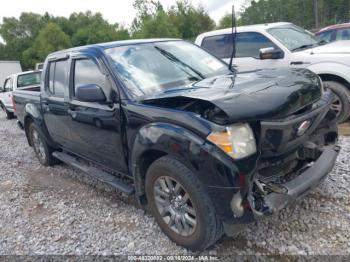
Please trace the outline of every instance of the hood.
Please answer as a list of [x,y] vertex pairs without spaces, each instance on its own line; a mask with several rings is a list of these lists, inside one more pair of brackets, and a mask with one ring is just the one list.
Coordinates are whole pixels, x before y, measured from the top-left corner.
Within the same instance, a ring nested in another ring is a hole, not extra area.
[[350,40],[343,40],[345,41],[341,41],[331,42],[331,43],[316,47],[311,49],[305,50],[307,52],[313,54],[350,54]]
[[271,69],[247,73],[243,73],[237,74],[235,78],[231,75],[218,76],[205,79],[191,86],[176,89],[170,92],[155,95],[142,99],[143,103],[194,112],[199,114],[203,117],[219,124],[224,124],[250,120],[276,119],[283,118],[294,113],[315,102],[321,97],[319,78],[315,74],[308,70],[304,69],[291,69],[275,70]]

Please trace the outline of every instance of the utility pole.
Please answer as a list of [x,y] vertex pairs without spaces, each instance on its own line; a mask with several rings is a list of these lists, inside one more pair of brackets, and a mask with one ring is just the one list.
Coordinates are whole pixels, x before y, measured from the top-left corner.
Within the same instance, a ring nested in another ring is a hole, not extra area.
[[314,13],[315,25],[315,29],[319,29],[319,24],[318,9],[318,0],[314,0]]

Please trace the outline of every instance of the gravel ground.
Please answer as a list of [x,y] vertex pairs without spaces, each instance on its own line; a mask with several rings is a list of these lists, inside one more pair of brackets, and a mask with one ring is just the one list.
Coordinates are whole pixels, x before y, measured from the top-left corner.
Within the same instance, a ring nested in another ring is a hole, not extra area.
[[[64,254],[85,255],[166,254],[187,255],[192,253],[172,243],[160,230],[153,218],[138,207],[134,199],[115,192],[111,189],[86,177],[82,174],[65,165],[47,168],[40,166],[32,150],[27,144],[24,133],[16,127],[16,120],[7,121],[1,111],[0,119],[0,255],[21,254]],[[236,255],[259,254],[273,255],[334,254],[350,255],[350,166],[349,162],[350,152],[350,138],[342,137],[340,141],[342,148],[336,167],[324,182],[304,199],[277,214],[253,224],[234,239],[225,237],[209,250],[202,253],[223,257]]]

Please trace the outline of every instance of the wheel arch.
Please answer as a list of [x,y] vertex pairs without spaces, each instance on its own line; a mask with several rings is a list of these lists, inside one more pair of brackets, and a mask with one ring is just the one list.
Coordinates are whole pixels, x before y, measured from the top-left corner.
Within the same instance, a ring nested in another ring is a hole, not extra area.
[[143,205],[147,204],[147,200],[145,194],[144,180],[148,169],[151,164],[158,159],[166,155],[172,156],[192,171],[207,188],[209,186],[214,188],[235,186],[238,173],[236,165],[229,156],[216,147],[207,143],[203,138],[188,130],[177,125],[166,123],[152,123],[141,128],[135,138],[131,153],[129,166],[133,176],[136,194],[139,204]]
[[320,77],[322,81],[332,81],[337,82],[345,86],[350,93],[350,82],[348,81],[344,78],[340,76],[335,74],[326,73],[322,73],[317,75],[321,76]]
[[33,116],[32,118],[30,115],[26,115],[28,116],[25,116],[24,121],[24,126],[23,124],[25,133],[29,146],[31,146],[32,148],[33,145],[29,135],[29,128],[30,124],[34,122]]
[[136,193],[138,200],[141,205],[146,205],[147,203],[146,193],[145,188],[145,184],[146,174],[149,168],[153,162],[162,157],[167,155],[169,154],[161,150],[153,149],[148,149],[141,154],[138,159],[138,163],[139,164],[135,165],[134,174],[135,189],[137,193]]

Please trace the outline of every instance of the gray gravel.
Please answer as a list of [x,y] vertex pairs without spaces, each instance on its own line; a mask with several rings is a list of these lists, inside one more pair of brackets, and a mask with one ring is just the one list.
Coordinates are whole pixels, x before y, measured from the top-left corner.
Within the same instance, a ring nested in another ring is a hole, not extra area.
[[[24,133],[16,127],[16,120],[7,121],[1,111],[0,116],[0,255],[9,254],[86,254],[104,255],[137,254],[178,254],[184,255],[192,253],[172,243],[160,230],[153,218],[138,207],[134,199],[115,192],[110,188],[88,178],[82,174],[65,165],[60,165],[50,168],[40,166],[32,150],[27,144]],[[225,237],[204,254],[223,256],[254,254],[337,254],[350,255],[350,171],[350,138],[341,137],[342,150],[335,169],[321,185],[300,202],[296,203],[274,216],[266,218],[252,225],[234,239]]]

